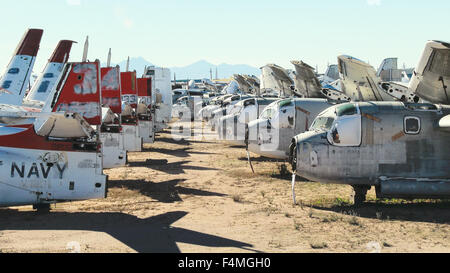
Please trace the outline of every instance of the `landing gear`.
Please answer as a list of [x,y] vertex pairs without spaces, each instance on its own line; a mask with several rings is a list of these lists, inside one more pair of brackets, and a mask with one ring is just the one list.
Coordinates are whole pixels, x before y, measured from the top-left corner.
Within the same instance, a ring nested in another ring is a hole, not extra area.
[[291,164],[292,169],[294,173],[296,172],[297,164],[297,151],[295,142],[292,142],[290,146],[290,150],[289,161]]
[[51,209],[50,208],[50,204],[40,203],[42,204],[37,204],[33,205],[33,210],[34,208],[37,212],[38,213],[49,213]]
[[354,205],[356,206],[360,206],[365,202],[366,198],[367,191],[370,190],[370,186],[364,185],[353,185],[354,193]]

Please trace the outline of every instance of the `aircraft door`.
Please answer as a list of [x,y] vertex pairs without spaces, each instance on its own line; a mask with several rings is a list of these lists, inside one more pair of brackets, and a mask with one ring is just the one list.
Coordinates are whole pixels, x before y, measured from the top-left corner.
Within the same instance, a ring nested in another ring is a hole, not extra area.
[[255,99],[251,99],[251,100],[244,101],[242,112],[241,111],[239,122],[246,124],[247,124],[251,121],[257,119],[258,115],[258,109],[256,105],[256,101]]
[[289,100],[280,102],[278,112],[275,117],[273,122],[273,126],[278,133],[278,137],[274,135],[274,139],[278,139],[278,150],[286,152],[286,155],[288,155],[289,147],[291,140],[294,135],[295,123],[295,102]]

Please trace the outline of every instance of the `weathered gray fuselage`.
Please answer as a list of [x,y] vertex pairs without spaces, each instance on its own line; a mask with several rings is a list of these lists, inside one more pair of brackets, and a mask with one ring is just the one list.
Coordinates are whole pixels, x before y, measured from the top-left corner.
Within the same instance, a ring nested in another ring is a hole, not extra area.
[[266,107],[265,111],[260,115],[259,119],[253,121],[248,124],[248,134],[247,138],[248,146],[248,150],[254,153],[271,158],[284,159],[288,159],[289,155],[289,149],[292,137],[308,130],[316,116],[321,112],[335,104],[325,99],[301,98],[296,99],[288,99],[275,102]]
[[[429,104],[407,104],[399,102],[362,102],[358,103],[348,103],[331,107],[319,115],[317,119],[327,116],[334,119],[333,124],[327,128],[312,130],[296,136],[293,141],[296,145],[296,171],[298,175],[317,182],[357,185],[379,185],[384,183],[390,185],[403,181],[408,182],[398,185],[408,185],[415,187],[417,180],[421,186],[424,181],[441,184],[450,179],[450,133],[443,130],[439,126],[439,120],[450,113],[450,106],[445,106]],[[405,192],[414,191],[414,188],[409,188]],[[356,106],[354,111],[350,105]]]

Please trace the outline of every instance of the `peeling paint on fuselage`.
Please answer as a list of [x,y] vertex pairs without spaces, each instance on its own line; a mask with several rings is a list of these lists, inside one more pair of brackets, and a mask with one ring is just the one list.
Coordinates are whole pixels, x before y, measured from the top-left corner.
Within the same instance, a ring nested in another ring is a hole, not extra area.
[[[450,114],[450,106],[438,106],[435,110],[409,109],[402,102],[368,102],[359,104],[362,114],[369,114],[377,119],[362,118],[362,141],[360,146],[354,147],[342,147],[330,144],[326,132],[306,132],[295,137],[297,148],[297,174],[314,181],[327,183],[377,185],[379,178],[383,176],[390,177],[442,179],[450,177],[450,148],[448,144],[450,140],[450,134],[440,129],[437,124],[441,117]],[[399,132],[404,132],[404,119],[409,116],[418,117],[421,122],[420,132],[416,134],[407,134],[394,140],[391,138]],[[310,154],[312,150],[318,155],[318,165],[313,167],[310,161]]]

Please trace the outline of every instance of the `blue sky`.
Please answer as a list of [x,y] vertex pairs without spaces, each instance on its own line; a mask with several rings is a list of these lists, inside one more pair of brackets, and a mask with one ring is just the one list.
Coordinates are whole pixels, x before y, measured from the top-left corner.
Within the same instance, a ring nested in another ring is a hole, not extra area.
[[187,65],[202,59],[213,63],[246,64],[258,67],[268,63],[276,63],[287,68],[293,68],[289,61],[295,59],[304,61],[324,71],[327,63],[335,63],[338,54],[348,54],[369,62],[377,68],[384,57],[399,57],[400,65],[415,66],[427,40],[433,39],[450,41],[448,14],[450,10],[450,1],[438,0],[425,1],[407,0],[320,0],[316,1],[292,0],[183,0],[41,0],[18,0],[2,3],[2,21],[0,51],[0,68],[4,68],[26,28],[44,28],[44,34],[34,72],[40,71],[60,39],[70,39],[79,42],[72,50],[71,61],[81,60],[85,36],[89,35],[90,42],[89,59],[99,59],[106,63],[108,48],[113,48],[112,61],[117,63],[129,56],[140,56],[157,65],[167,67]]

